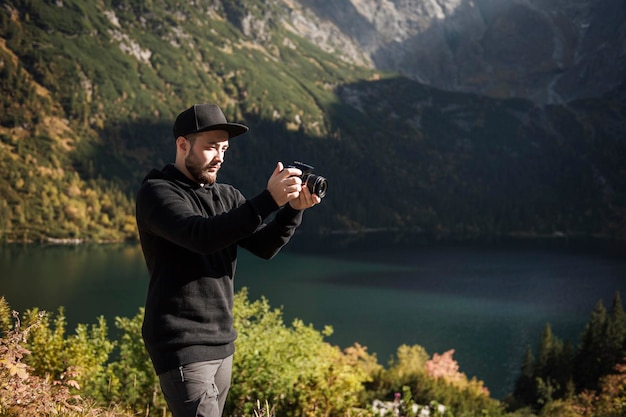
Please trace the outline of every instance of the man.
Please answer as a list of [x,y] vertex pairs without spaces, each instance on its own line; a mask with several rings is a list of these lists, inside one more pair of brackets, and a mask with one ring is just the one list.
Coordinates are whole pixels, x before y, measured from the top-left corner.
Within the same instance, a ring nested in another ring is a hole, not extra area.
[[[303,210],[313,206],[322,200],[302,185],[300,169],[286,168],[279,161],[267,183],[267,188],[251,199],[246,199],[235,187],[215,182],[231,139],[248,131],[247,126],[228,122],[220,108],[213,104],[197,104],[179,114],[173,128],[176,147],[175,163],[150,172],[145,178],[137,195],[136,208],[137,223],[142,247],[150,277],[142,331],[145,344],[159,378],[162,390],[174,417],[193,416],[221,417],[231,380],[232,360],[237,333],[233,328],[233,280],[239,246],[262,258],[271,259],[288,242],[301,222]],[[274,220],[266,224],[263,220],[275,212]]]

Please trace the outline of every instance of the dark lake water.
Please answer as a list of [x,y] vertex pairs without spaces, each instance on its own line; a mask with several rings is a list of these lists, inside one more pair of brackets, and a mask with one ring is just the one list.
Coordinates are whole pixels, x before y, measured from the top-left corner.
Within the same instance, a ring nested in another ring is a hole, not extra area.
[[[543,329],[548,322],[556,336],[576,343],[598,299],[609,307],[616,292],[626,295],[626,259],[594,245],[582,248],[555,248],[544,245],[456,246],[390,246],[372,243],[357,247],[324,244],[313,249],[288,248],[272,261],[263,261],[241,251],[235,282],[237,288],[247,287],[252,300],[265,296],[273,307],[282,307],[286,323],[297,317],[319,329],[331,324],[335,333],[326,340],[343,348],[357,342],[368,347],[369,353],[375,353],[383,366],[402,344],[423,346],[431,355],[453,349],[461,371],[484,381],[494,397],[501,398],[512,389],[525,350],[530,344],[535,350]],[[113,329],[113,317],[133,317],[143,303],[148,277],[138,244],[68,246],[0,245],[0,294],[5,296],[13,308],[21,312],[34,306],[53,312],[63,305],[71,330],[78,323],[92,323],[102,314]]]

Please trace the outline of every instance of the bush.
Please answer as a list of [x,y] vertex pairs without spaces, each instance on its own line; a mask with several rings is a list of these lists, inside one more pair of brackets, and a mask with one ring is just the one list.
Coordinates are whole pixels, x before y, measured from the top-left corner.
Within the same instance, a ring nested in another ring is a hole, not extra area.
[[[27,417],[61,415],[69,417],[90,416],[123,416],[114,407],[106,410],[96,407],[91,399],[86,400],[74,393],[79,387],[78,382],[74,379],[76,375],[71,366],[57,378],[41,377],[35,374],[35,369],[22,361],[29,356],[31,352],[24,347],[25,341],[30,338],[31,333],[41,328],[45,313],[41,312],[31,317],[32,321],[27,327],[22,328],[18,313],[13,311],[14,327],[6,330],[4,337],[0,339],[0,415],[8,417],[16,416]],[[5,322],[7,305],[5,299],[0,297],[0,311],[3,315],[2,321]]]
[[271,308],[266,298],[251,303],[247,298],[247,291],[244,289],[237,294],[235,302],[235,326],[239,333],[233,371],[233,381],[227,404],[228,409],[226,414],[236,416],[249,415],[256,401],[266,401],[274,406],[277,414],[283,416],[315,416],[344,415],[359,405],[358,401],[365,389],[364,384],[371,379],[370,373],[377,368],[375,357],[368,355],[364,348],[356,345],[343,351],[323,341],[323,337],[331,334],[333,329],[326,327],[321,333],[299,320],[294,320],[290,328],[284,325],[281,310]]
[[[116,327],[123,332],[119,341],[119,358],[108,365],[107,372],[109,382],[104,396],[110,402],[124,404],[136,412],[142,412],[147,416],[150,410],[155,410],[155,415],[164,416],[167,406],[159,387],[159,380],[153,369],[152,364],[143,343],[141,333],[144,311],[142,307],[136,316],[131,319],[125,318],[116,318]],[[102,385],[101,389],[106,387]]]

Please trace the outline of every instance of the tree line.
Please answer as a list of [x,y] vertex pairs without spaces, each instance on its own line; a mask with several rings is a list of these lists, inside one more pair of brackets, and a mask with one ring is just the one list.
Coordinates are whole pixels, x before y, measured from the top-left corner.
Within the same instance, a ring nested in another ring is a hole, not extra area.
[[[600,399],[606,390],[616,390],[621,395],[621,414],[626,410],[626,388],[624,384],[626,365],[626,315],[623,309],[619,292],[617,292],[609,309],[599,300],[581,334],[579,343],[576,347],[571,341],[562,341],[553,333],[548,323],[544,329],[535,355],[530,345],[526,351],[510,403],[514,407],[528,407],[535,412],[539,412],[556,402],[573,404],[589,396],[598,395]],[[620,415],[615,409],[616,415],[609,411],[603,416]]]

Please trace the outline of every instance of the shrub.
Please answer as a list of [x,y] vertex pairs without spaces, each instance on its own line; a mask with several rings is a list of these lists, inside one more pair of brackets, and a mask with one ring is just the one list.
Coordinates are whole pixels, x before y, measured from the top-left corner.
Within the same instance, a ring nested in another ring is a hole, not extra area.
[[[18,313],[13,311],[15,323],[14,327],[5,332],[5,336],[0,339],[0,415],[8,417],[16,416],[27,417],[58,415],[70,417],[88,416],[123,415],[116,412],[113,407],[110,412],[94,407],[92,400],[86,400],[71,392],[80,388],[75,378],[75,374],[71,368],[60,374],[58,379],[41,377],[33,373],[34,369],[22,361],[31,354],[23,345],[31,333],[40,327],[46,312],[39,312],[26,327],[22,328]],[[0,301],[4,302],[3,297]]]
[[361,347],[357,345],[343,352],[337,347],[324,342],[323,337],[331,334],[333,329],[326,327],[321,333],[299,320],[294,320],[290,328],[284,325],[281,310],[272,309],[265,298],[251,303],[247,298],[247,292],[245,288],[235,296],[235,326],[239,333],[233,371],[233,381],[227,404],[232,416],[249,415],[256,401],[267,401],[274,406],[279,416],[317,416],[344,415],[357,406],[364,389],[364,383],[371,379],[370,373],[377,368],[376,360]]
[[89,327],[84,324],[78,324],[73,335],[66,336],[66,322],[64,311],[61,307],[51,325],[47,314],[42,315],[36,310],[27,311],[28,321],[35,322],[35,316],[40,317],[40,324],[33,329],[32,333],[28,339],[27,346],[33,353],[27,358],[27,362],[39,377],[51,379],[60,379],[68,369],[72,369],[76,380],[85,395],[95,400],[102,400],[101,387],[107,385],[106,364],[115,346],[115,342],[109,341],[106,320],[102,316],[97,319],[97,323]]
[[106,388],[106,393],[103,393],[109,402],[124,404],[136,412],[141,412],[145,415],[149,415],[151,410],[155,411],[155,415],[163,415],[167,409],[165,401],[159,387],[159,380],[153,369],[152,364],[143,343],[141,328],[145,310],[142,307],[132,319],[116,317],[116,327],[123,332],[119,341],[119,355],[117,359],[109,364],[107,369],[108,385],[100,387],[102,389]]

